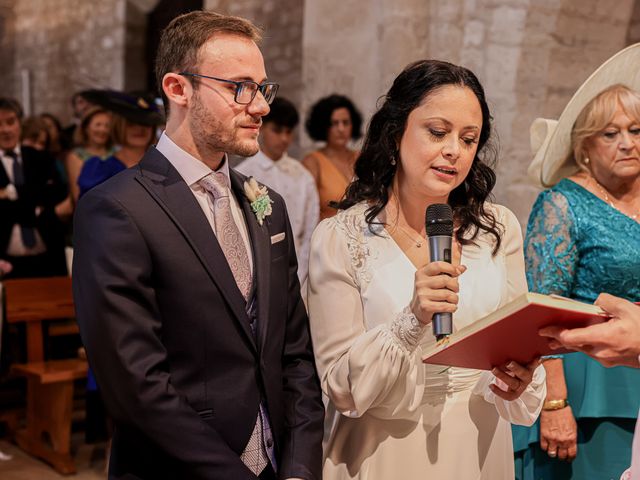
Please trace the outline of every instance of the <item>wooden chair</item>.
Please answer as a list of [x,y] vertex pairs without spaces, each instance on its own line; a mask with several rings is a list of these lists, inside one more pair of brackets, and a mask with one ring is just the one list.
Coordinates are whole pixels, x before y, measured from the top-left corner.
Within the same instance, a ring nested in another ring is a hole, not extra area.
[[17,432],[16,441],[23,450],[50,463],[61,474],[71,474],[77,472],[70,452],[71,416],[73,408],[73,394],[74,380],[86,377],[88,368],[86,360],[78,358],[59,360],[44,360],[44,344],[43,321],[73,317],[74,311],[70,277],[44,278],[8,280],[4,282],[6,321],[10,323],[26,322],[27,332],[27,363],[12,365],[12,372],[27,377],[27,409],[26,428]]

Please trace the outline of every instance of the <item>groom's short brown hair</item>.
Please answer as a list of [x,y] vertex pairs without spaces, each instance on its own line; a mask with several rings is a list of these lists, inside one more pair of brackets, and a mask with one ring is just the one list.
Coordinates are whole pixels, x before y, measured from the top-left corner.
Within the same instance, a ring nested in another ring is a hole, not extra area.
[[[235,34],[252,40],[258,44],[261,39],[261,30],[250,21],[240,17],[224,15],[208,11],[194,11],[177,17],[163,30],[158,48],[155,65],[156,81],[165,106],[166,113],[168,114],[169,104],[162,88],[162,82],[165,75],[170,72],[180,72],[184,71],[194,72],[198,65],[200,49],[210,38],[219,33]],[[196,83],[193,88],[198,88]]]

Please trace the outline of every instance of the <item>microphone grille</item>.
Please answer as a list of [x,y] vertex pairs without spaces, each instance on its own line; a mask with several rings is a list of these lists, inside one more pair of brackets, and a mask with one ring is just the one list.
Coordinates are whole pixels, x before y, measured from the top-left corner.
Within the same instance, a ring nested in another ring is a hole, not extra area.
[[447,204],[432,204],[427,207],[425,219],[426,232],[428,236],[453,236],[453,215],[451,207]]

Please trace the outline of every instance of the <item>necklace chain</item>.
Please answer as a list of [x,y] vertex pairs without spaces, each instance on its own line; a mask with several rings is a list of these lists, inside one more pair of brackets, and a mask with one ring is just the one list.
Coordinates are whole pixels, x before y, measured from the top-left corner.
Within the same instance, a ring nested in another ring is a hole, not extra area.
[[421,236],[419,238],[421,239],[417,240],[410,235],[401,225],[397,224],[397,226],[403,234],[413,242],[417,248],[421,248],[423,244],[424,240]]
[[603,200],[613,208],[623,214],[628,215],[632,219],[637,221],[640,215],[640,211],[632,215],[629,215],[622,211],[613,201],[610,196],[608,191],[593,177],[591,177],[594,181],[596,186],[605,199]]

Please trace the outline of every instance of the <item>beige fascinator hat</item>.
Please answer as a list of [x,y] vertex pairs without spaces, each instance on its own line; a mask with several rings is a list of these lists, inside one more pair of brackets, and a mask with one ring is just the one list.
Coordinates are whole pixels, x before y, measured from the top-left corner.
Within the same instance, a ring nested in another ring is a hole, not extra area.
[[535,155],[528,169],[528,174],[533,181],[545,188],[552,186],[562,179],[576,172],[579,168],[570,154],[571,148],[571,133],[575,122],[578,116],[587,104],[602,91],[608,87],[617,84],[621,84],[640,92],[640,43],[628,47],[617,53],[601,65],[579,88],[568,103],[558,120],[538,118],[532,124],[530,130],[531,148]]

